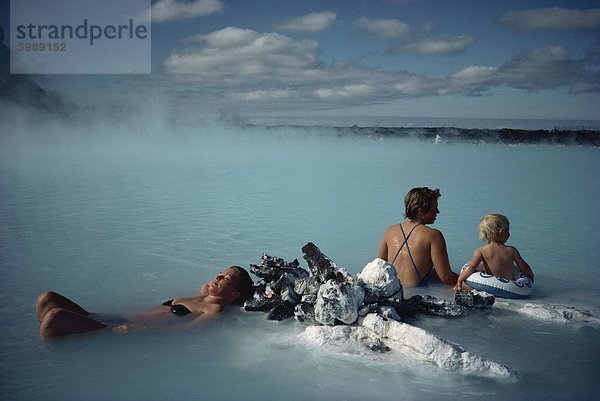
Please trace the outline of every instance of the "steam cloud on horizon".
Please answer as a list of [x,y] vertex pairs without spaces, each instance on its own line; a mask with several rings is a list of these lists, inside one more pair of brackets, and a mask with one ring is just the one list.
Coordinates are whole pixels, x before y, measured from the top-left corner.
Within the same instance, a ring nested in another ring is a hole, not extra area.
[[44,89],[35,79],[28,75],[18,74],[10,74],[10,49],[4,42],[5,37],[3,28],[0,24],[0,102],[15,105],[27,109],[33,109],[44,112],[48,112],[59,117],[66,117],[77,106],[66,103],[58,93]]

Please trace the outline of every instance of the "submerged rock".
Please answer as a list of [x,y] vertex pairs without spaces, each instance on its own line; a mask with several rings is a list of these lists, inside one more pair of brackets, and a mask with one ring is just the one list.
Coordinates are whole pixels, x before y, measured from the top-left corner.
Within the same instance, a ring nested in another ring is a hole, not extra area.
[[367,336],[358,340],[367,348],[372,351],[381,353],[388,352],[392,349],[386,345],[381,338],[377,337]]
[[267,320],[272,320],[279,321],[287,319],[294,316],[295,305],[291,303],[284,301],[280,301],[282,302],[277,303],[274,308],[270,310],[270,311],[267,315]]
[[509,309],[514,312],[526,315],[537,320],[548,321],[556,323],[566,323],[591,327],[596,328],[600,328],[600,316],[597,311],[592,311],[568,305],[546,304],[541,304],[513,302],[507,300],[497,301],[496,306],[502,308]]
[[378,314],[384,318],[388,319],[392,319],[398,321],[402,321],[401,317],[394,308],[387,306],[382,306],[378,308]]
[[425,314],[433,316],[452,317],[464,316],[464,311],[462,307],[454,303],[439,299],[435,297],[427,295],[423,296],[419,295],[415,295],[407,300],[406,299],[396,311],[403,317],[409,317],[412,315],[421,314]]
[[455,294],[455,300],[456,304],[470,308],[488,309],[492,307],[495,301],[495,297],[487,292],[474,290],[468,291],[459,290]]

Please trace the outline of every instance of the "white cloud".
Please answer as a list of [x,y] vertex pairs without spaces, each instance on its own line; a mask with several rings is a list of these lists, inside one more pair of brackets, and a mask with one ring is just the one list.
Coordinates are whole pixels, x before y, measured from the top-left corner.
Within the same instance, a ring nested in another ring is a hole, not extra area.
[[171,54],[162,65],[167,73],[174,73],[193,74],[197,80],[233,80],[262,79],[289,80],[300,79],[306,74],[310,74],[319,64],[317,53],[318,46],[316,42],[308,40],[293,40],[287,36],[275,33],[260,34],[255,31],[233,27],[229,27],[212,33],[191,38],[187,41],[198,42],[198,46],[190,47],[182,51]]
[[212,33],[191,37],[186,40],[189,47],[171,54],[163,64],[163,71],[175,81],[210,88],[209,92],[221,91],[228,98],[249,103],[270,101],[283,104],[303,104],[313,106],[343,102],[350,104],[366,103],[399,97],[428,95],[441,93],[441,81],[416,74],[375,70],[345,62],[336,62],[326,66],[318,57],[319,50],[316,42],[308,40],[296,40],[277,33],[259,33],[251,30],[229,27]]
[[575,83],[569,90],[569,94],[596,93],[600,92],[600,74],[596,74],[592,79],[581,82]]
[[232,93],[231,97],[242,101],[259,102],[279,100],[289,99],[294,97],[294,91],[287,89],[271,89],[267,90],[258,90],[242,92]]
[[470,66],[472,67],[467,67],[451,75],[449,79],[452,87],[456,88],[459,92],[467,92],[471,91],[476,92],[480,92],[486,89],[490,86],[498,83],[498,69],[494,67],[476,66]]
[[546,32],[561,31],[584,30],[596,30],[600,29],[600,9],[586,9],[548,8],[541,8],[521,11],[510,11],[506,13],[500,18],[500,22],[509,29],[522,32]]
[[584,72],[579,64],[569,58],[567,50],[561,46],[550,46],[548,47],[538,48],[531,52],[520,55],[504,63],[499,69],[499,78],[503,84],[512,87],[532,91],[561,87],[570,86],[580,77],[584,77]]
[[503,63],[499,68],[475,66],[462,69],[449,77],[449,88],[456,93],[480,93],[493,87],[503,86],[525,90],[532,92],[550,89],[567,88],[570,94],[600,92],[600,76],[593,67],[587,70],[585,59],[579,60],[571,59],[566,49],[561,46],[549,46],[535,49],[531,51],[517,56]]
[[442,80],[438,80],[424,76],[415,74],[411,74],[403,77],[393,84],[392,88],[397,97],[418,97],[436,95],[441,95],[445,94],[447,90],[445,82]]
[[420,32],[413,31],[408,24],[400,20],[394,19],[370,19],[362,17],[357,20],[355,24],[358,28],[363,29],[379,37],[389,39],[396,39],[399,43],[389,50],[392,53],[399,53],[408,52],[420,55],[456,54],[465,51],[468,46],[475,41],[475,36],[463,35],[451,37],[436,35],[433,29],[433,24],[429,23],[424,25]]
[[315,41],[294,39],[278,33],[264,33],[233,27],[229,27],[212,33],[191,37],[186,40],[187,47],[170,55],[163,64],[163,79],[191,88],[214,101],[231,102],[243,107],[289,108],[293,107],[320,108],[384,102],[392,99],[450,95],[480,95],[491,89],[503,86],[531,91],[564,88],[573,93],[600,92],[593,56],[579,60],[572,60],[565,48],[558,46],[539,48],[512,58],[499,66],[468,66],[444,78],[436,78],[409,72],[383,70],[341,61],[326,64],[319,59],[319,47]]
[[276,25],[277,30],[300,32],[319,32],[327,29],[336,18],[336,13],[331,11],[326,11],[322,12],[318,12],[294,18],[282,23]]
[[566,88],[571,94],[596,92],[600,92],[599,75],[594,69],[586,69],[586,64],[584,60],[574,60],[570,58],[566,49],[561,46],[549,46],[535,49],[531,51],[517,56],[505,62],[499,68],[475,66],[465,68],[453,74],[449,78],[448,86],[453,93],[474,94],[481,93],[491,88],[502,86],[525,90],[532,92],[550,89]]
[[469,45],[474,42],[475,38],[476,37],[463,35],[462,36],[450,37],[432,37],[421,39],[399,46],[394,49],[395,52],[405,51],[420,55],[458,54],[466,50]]
[[151,18],[153,22],[163,22],[177,20],[188,19],[220,12],[223,12],[223,2],[220,0],[195,0],[189,3],[175,0],[160,0],[151,6]]
[[245,46],[253,42],[258,36],[256,32],[248,29],[243,29],[235,27],[227,27],[220,30],[207,34],[197,35],[186,38],[182,41],[185,43],[199,42],[204,44],[206,48],[223,49],[240,47]]
[[319,99],[326,100],[338,100],[344,98],[350,98],[363,97],[367,96],[372,95],[373,91],[373,87],[367,84],[363,83],[357,83],[334,87],[328,88],[320,88],[315,90],[315,94]]
[[356,26],[362,29],[366,30],[375,35],[384,38],[406,38],[410,33],[410,29],[409,25],[402,21],[397,19],[372,19],[361,17],[356,21]]

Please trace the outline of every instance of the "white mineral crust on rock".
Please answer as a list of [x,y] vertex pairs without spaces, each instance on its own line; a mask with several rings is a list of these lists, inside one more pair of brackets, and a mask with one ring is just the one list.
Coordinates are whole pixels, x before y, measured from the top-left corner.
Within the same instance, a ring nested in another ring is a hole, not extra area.
[[498,307],[507,309],[543,321],[550,321],[556,323],[569,323],[583,326],[600,327],[600,319],[597,314],[591,311],[580,309],[576,307],[567,305],[546,304],[520,303],[503,300],[496,303]]
[[397,293],[401,288],[394,266],[379,258],[376,258],[365,266],[362,271],[358,276],[359,282],[362,281],[365,285],[368,288],[378,296],[381,297],[389,297]]
[[347,324],[352,324],[357,320],[359,307],[363,304],[364,298],[364,292],[361,287],[345,283],[339,283],[333,280],[329,280],[320,286],[315,304],[315,320],[320,323],[326,325],[333,325],[336,319]]
[[495,376],[512,376],[510,370],[503,365],[467,351],[458,345],[443,339],[418,327],[392,320],[386,320],[375,314],[368,314],[362,322],[362,326],[372,330],[383,339],[387,346],[394,350],[398,350],[415,358],[431,362],[442,368],[454,371],[460,371]]
[[359,326],[309,326],[299,337],[308,345],[317,346],[324,351],[336,354],[364,358],[371,361],[375,360],[393,365],[407,358],[428,362],[447,370],[490,377],[514,377],[513,373],[504,365],[467,351],[458,345],[443,339],[418,327],[392,320],[387,320],[376,314],[369,314],[363,319],[359,320]]

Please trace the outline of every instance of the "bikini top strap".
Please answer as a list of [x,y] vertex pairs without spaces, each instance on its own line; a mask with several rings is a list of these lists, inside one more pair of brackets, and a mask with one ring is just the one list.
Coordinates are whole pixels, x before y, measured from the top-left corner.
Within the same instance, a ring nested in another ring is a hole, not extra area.
[[[408,241],[408,237],[407,236],[405,243],[406,241],[406,245],[413,267],[413,268],[419,279],[419,282],[421,282],[424,280],[422,279],[411,252],[410,248],[407,242]],[[409,238],[416,226],[416,224],[411,230],[409,233]]]
[[417,226],[421,225],[421,223],[418,223],[409,231],[408,236],[405,233],[401,223],[399,225],[404,238],[404,240],[394,257],[391,263],[393,265],[398,256],[405,244],[407,245],[407,249],[409,250],[409,255],[412,261],[413,261],[413,265],[415,265],[413,258],[407,243],[408,240]]

